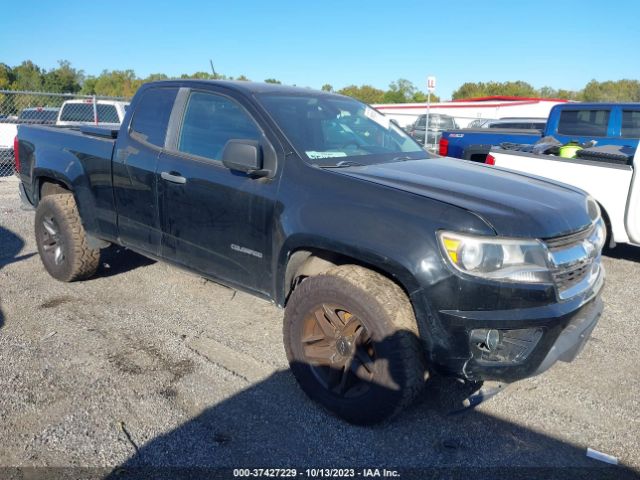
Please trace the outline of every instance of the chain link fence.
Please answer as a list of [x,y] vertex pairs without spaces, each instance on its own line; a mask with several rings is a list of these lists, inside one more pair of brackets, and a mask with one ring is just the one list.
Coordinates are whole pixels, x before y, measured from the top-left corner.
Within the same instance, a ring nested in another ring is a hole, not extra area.
[[122,121],[128,102],[127,98],[51,93],[0,90],[0,180],[9,178],[15,174],[14,149],[14,141],[19,125],[45,125],[71,128],[86,124],[94,124],[106,126],[118,126]]

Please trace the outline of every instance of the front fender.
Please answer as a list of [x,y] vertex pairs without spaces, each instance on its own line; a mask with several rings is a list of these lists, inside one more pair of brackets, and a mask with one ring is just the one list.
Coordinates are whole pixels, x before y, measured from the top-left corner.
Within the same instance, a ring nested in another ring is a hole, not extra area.
[[404,265],[400,262],[388,256],[362,246],[351,244],[324,236],[305,233],[290,235],[282,246],[277,256],[275,281],[276,303],[281,306],[285,304],[288,287],[285,283],[286,273],[288,262],[294,252],[304,250],[315,252],[321,252],[351,259],[356,263],[364,265],[380,271],[393,278],[404,288],[408,295],[419,289],[419,285],[414,275],[408,265]]

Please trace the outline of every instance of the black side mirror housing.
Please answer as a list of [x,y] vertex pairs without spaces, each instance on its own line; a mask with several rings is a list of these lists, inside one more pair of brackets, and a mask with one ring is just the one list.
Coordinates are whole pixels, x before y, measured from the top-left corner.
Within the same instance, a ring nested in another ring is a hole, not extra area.
[[224,166],[230,169],[254,175],[262,176],[263,168],[263,158],[262,149],[258,141],[242,139],[231,139],[226,143],[222,153],[222,162]]

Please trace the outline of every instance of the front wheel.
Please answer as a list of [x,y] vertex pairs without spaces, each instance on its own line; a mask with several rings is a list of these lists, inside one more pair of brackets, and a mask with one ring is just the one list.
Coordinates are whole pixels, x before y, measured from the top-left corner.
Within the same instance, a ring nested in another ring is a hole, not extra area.
[[284,332],[285,347],[292,372],[307,395],[333,413],[349,422],[357,424],[374,424],[393,416],[410,403],[422,389],[427,374],[412,307],[406,295],[396,284],[376,272],[354,265],[335,267],[325,274],[306,278],[292,294],[285,311]]
[[35,235],[38,251],[44,267],[50,275],[60,281],[67,282],[88,278],[94,274],[99,264],[100,253],[99,249],[92,249],[87,245],[85,231],[82,225],[74,198],[71,194],[60,194],[48,195],[41,199],[37,208],[35,218]]

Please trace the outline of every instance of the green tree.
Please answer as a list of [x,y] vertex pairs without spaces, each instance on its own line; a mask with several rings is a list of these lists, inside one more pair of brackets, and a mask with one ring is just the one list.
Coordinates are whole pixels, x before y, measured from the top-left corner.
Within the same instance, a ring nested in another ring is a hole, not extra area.
[[330,84],[324,84],[321,88],[322,91],[331,92],[335,91],[334,90],[333,86]]
[[573,91],[564,89],[558,89],[555,98],[558,98],[570,100],[578,100],[580,95],[580,92]]
[[143,79],[143,83],[145,83],[153,81],[168,80],[169,78],[166,74],[160,73],[154,73]]
[[83,78],[83,72],[72,68],[70,62],[65,60],[59,60],[58,63],[59,64],[58,68],[50,70],[43,75],[43,83],[44,91],[58,93],[75,93],[80,91]]
[[276,79],[272,78],[268,78],[264,80],[265,83],[276,84],[281,84],[282,82]]
[[412,101],[417,90],[413,83],[405,79],[399,79],[396,81],[391,83],[388,90],[384,93],[383,99],[384,103],[406,103]]
[[90,77],[86,77],[82,83],[80,93],[85,94],[92,95],[96,93],[95,88],[97,81],[97,77],[89,76]]
[[15,81],[15,75],[12,68],[3,63],[0,63],[0,89],[6,90],[11,88],[12,85]]
[[517,81],[497,82],[492,81],[488,82],[466,82],[451,94],[453,99],[461,99],[488,96],[496,96],[500,95],[507,96],[517,96],[530,97],[538,95],[536,89],[528,83],[523,81]]
[[83,84],[82,93],[110,96],[132,97],[143,81],[137,78],[133,70],[112,70],[114,71],[104,70],[98,77],[94,78],[89,77]]
[[636,102],[640,101],[640,82],[637,80],[623,79],[616,81],[608,81],[600,82],[593,80],[588,83],[581,92],[580,99],[584,101],[593,102]]
[[200,79],[205,80],[218,79],[219,75],[214,75],[210,73],[206,72],[199,71],[192,74],[183,74],[179,77],[182,79]]
[[[409,101],[416,103],[423,103],[427,102],[428,98],[428,97],[427,93],[423,92],[424,91],[417,90],[413,95],[411,100]],[[440,102],[440,98],[437,94],[431,93],[430,97],[430,101],[431,103],[435,103]]]
[[357,85],[350,85],[339,90],[338,93],[352,97],[369,104],[378,103],[383,103],[385,92],[369,85],[355,86]]
[[38,91],[42,91],[44,82],[43,73],[42,69],[29,60],[27,60],[22,62],[19,66],[13,68],[13,72],[15,77],[11,88],[15,90]]
[[238,76],[235,80],[240,81],[249,81],[251,80],[244,75],[242,75]]

